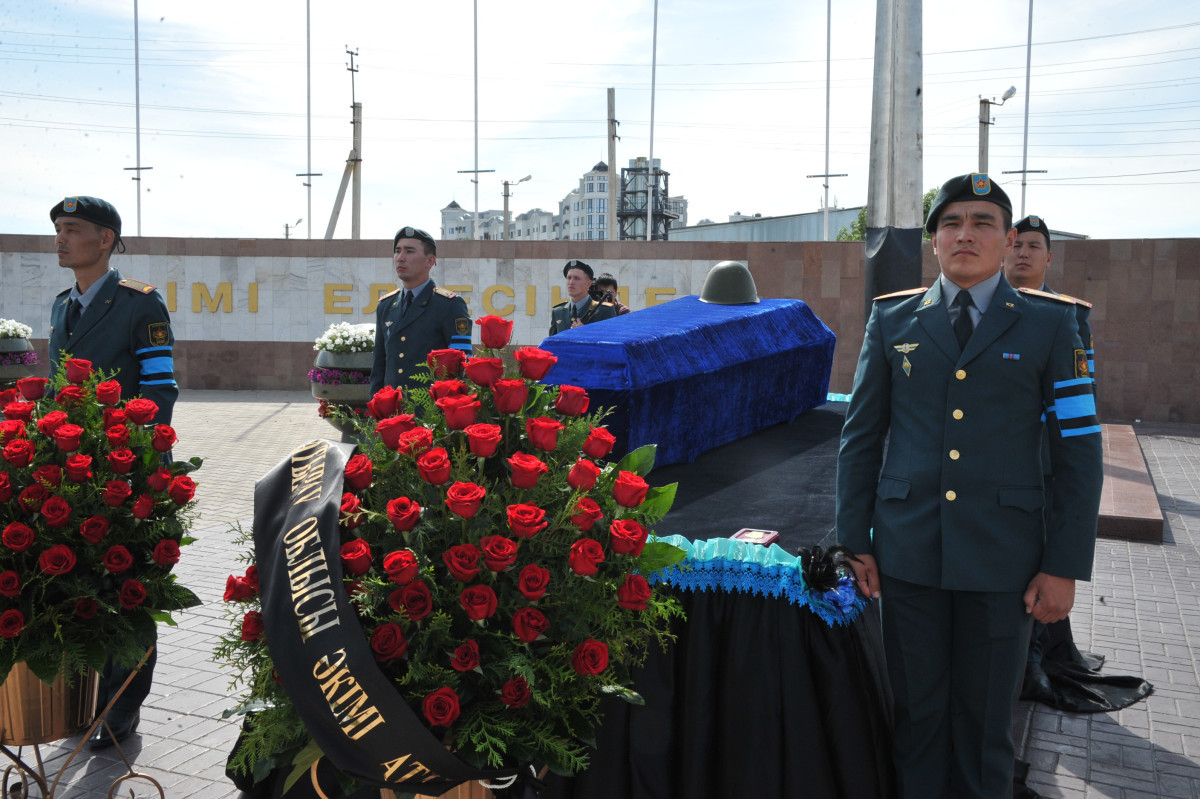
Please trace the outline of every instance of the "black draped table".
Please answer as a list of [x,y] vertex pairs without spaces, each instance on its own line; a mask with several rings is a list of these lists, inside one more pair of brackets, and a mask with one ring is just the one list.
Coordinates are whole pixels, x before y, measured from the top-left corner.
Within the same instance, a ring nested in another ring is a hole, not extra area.
[[654,577],[673,586],[687,613],[687,621],[677,626],[678,643],[665,654],[655,649],[634,682],[647,704],[637,707],[615,699],[609,704],[588,771],[570,780],[552,777],[542,796],[563,799],[796,799],[884,799],[895,795],[891,758],[890,703],[878,626],[877,605],[864,603],[844,580],[835,591],[820,592],[807,587],[798,560],[780,549],[724,539],[695,542],[674,536],[663,539],[690,551],[684,564]]

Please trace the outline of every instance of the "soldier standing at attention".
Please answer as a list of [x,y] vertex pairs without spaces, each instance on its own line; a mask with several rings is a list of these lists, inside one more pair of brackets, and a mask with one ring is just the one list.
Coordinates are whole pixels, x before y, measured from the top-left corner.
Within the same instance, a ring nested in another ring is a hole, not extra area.
[[438,287],[429,275],[436,262],[436,243],[426,231],[404,226],[394,236],[393,263],[402,287],[380,297],[376,310],[374,360],[371,376],[371,395],[386,386],[406,388],[413,385],[412,380],[433,350],[450,348],[462,350],[468,357],[472,352],[471,339],[472,325],[465,301],[454,292]]
[[553,307],[549,332],[551,336],[568,329],[614,317],[617,311],[611,302],[599,302],[591,297],[589,293],[593,283],[594,273],[589,264],[578,260],[571,260],[564,265],[563,272],[569,299]]
[[[902,799],[1010,799],[1015,755],[1010,728],[1033,620],[1049,623],[1066,617],[1073,605],[1076,580],[1090,580],[1102,479],[1101,441],[1092,385],[1072,303],[1044,294],[1015,290],[1004,278],[1001,266],[1015,239],[1008,196],[983,173],[947,180],[934,199],[926,222],[942,272],[934,286],[876,298],[867,326],[839,451],[836,498],[839,541],[859,555],[851,564],[861,593],[880,598],[887,667],[895,703],[894,756]],[[1043,424],[1048,428],[1055,489],[1047,525],[1041,456]]]
[[[55,243],[60,266],[74,271],[75,285],[57,296],[52,307],[49,346],[51,376],[65,356],[89,360],[99,369],[116,371],[123,401],[140,395],[156,403],[159,410],[152,424],[169,424],[179,391],[173,373],[173,337],[167,306],[153,285],[122,277],[109,263],[113,251],[124,252],[119,214],[110,203],[92,196],[67,197],[49,211],[56,232]],[[151,688],[157,648],[107,715],[108,728],[101,724],[90,740],[91,748],[104,748],[131,735],[140,720],[140,708]],[[105,707],[132,671],[109,660],[101,677],[98,707]],[[156,643],[156,632],[144,643],[148,647]]]

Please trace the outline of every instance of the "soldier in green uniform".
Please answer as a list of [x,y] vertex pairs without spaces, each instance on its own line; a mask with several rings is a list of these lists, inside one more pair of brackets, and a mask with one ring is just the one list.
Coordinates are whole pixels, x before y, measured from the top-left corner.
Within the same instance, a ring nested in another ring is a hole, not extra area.
[[[1046,294],[1015,290],[1000,271],[1015,239],[1009,199],[985,174],[956,176],[940,188],[926,220],[942,272],[934,286],[877,298],[868,321],[840,446],[836,495],[838,540],[859,555],[852,564],[861,592],[882,599],[883,636],[895,706],[894,754],[901,796],[907,799],[998,799],[1011,796],[1014,758],[1010,727],[1033,620],[1049,623],[1066,617],[1074,601],[1075,580],[1090,580],[1102,477],[1101,443],[1091,379],[1072,304]],[[1044,519],[1041,449],[1044,413],[1056,485],[1048,525]]]
[[568,329],[615,317],[617,312],[615,306],[609,302],[600,302],[592,298],[589,293],[594,279],[594,273],[591,266],[579,260],[571,260],[564,265],[563,272],[569,299],[553,307],[549,332],[551,336]]
[[[113,250],[124,252],[119,214],[111,204],[97,197],[67,197],[49,211],[56,232],[55,243],[60,266],[74,271],[75,284],[57,296],[52,307],[49,346],[51,375],[65,356],[90,360],[97,369],[116,370],[124,401],[139,395],[155,402],[159,408],[154,424],[169,424],[179,391],[173,373],[173,338],[167,306],[153,285],[122,277],[109,263]],[[108,728],[102,724],[89,741],[92,748],[107,747],[131,734],[140,720],[140,708],[151,688],[158,647],[107,715]],[[101,677],[98,707],[104,707],[123,685],[131,670],[109,661]],[[156,632],[145,643],[147,647],[156,643]]]
[[371,393],[375,393],[385,386],[404,387],[415,385],[412,381],[432,350],[449,348],[461,350],[469,356],[472,351],[471,341],[472,325],[465,301],[454,292],[438,287],[428,274],[436,262],[436,243],[426,231],[404,226],[394,236],[393,263],[402,286],[380,298],[376,310],[374,361],[371,376]]

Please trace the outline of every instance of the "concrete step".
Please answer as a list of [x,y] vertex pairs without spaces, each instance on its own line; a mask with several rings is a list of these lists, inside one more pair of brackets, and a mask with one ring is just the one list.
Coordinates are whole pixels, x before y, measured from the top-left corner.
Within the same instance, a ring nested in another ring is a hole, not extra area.
[[1103,537],[1159,543],[1163,541],[1164,522],[1156,491],[1133,427],[1128,425],[1104,424],[1102,428],[1104,467],[1104,483],[1101,500],[1098,535]]

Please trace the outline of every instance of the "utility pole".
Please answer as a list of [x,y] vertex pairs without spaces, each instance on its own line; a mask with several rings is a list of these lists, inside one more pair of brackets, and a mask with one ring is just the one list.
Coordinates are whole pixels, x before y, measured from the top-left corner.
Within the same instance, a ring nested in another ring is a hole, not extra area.
[[989,135],[988,128],[992,124],[990,110],[991,105],[1002,105],[1016,93],[1015,85],[1004,91],[1001,101],[996,102],[994,98],[989,100],[981,96],[979,100],[979,133],[978,156],[978,173],[988,173],[988,153]]
[[141,166],[140,145],[140,65],[139,42],[138,1],[134,0],[134,30],[135,52],[135,122],[136,132],[135,136],[136,166],[131,168],[127,167],[124,170],[136,172],[132,179],[137,185],[137,235],[142,236],[141,222],[142,190],[140,186],[141,176],[141,171],[154,168]]
[[354,76],[358,69],[354,65],[354,58],[359,54],[357,50],[351,51],[347,45],[346,52],[351,58],[347,68],[351,75],[352,99],[352,147],[348,157],[331,216],[325,235],[326,239],[332,240],[348,184],[352,179],[352,227],[351,238],[357,241],[360,237],[361,201],[362,106],[356,101]]
[[611,87],[607,91],[608,117],[608,165],[609,169],[607,199],[607,232],[606,237],[611,240],[619,240],[620,236],[617,224],[617,178],[618,172],[615,164],[616,158],[616,142],[618,138],[616,130],[619,123],[615,117],[615,88]]
[[509,233],[509,226],[510,216],[509,209],[510,185],[516,185],[531,179],[531,175],[528,175],[517,181],[513,182],[507,180],[503,181],[503,188],[504,207],[503,205],[504,225],[502,239],[507,240],[510,238]]
[[312,231],[312,207],[311,178],[322,174],[312,172],[311,156],[312,152],[311,139],[311,42],[311,0],[306,0],[306,65],[307,87],[306,92],[307,102],[306,106],[307,134],[307,165],[305,173],[296,173],[306,180],[302,183],[307,189],[307,205],[308,215],[307,232],[310,239]]

